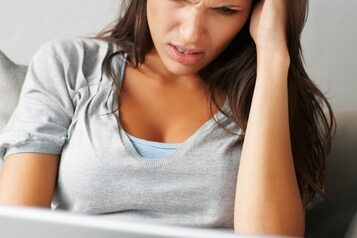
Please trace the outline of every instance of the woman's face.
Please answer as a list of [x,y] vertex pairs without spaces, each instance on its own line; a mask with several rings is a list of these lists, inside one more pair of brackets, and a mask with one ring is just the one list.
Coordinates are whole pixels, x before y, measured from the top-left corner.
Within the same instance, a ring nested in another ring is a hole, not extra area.
[[220,54],[229,44],[234,37],[242,28],[249,17],[252,5],[252,0],[147,0],[147,14],[149,27],[155,48],[162,62],[171,73],[177,75],[187,75],[194,74],[203,68]]

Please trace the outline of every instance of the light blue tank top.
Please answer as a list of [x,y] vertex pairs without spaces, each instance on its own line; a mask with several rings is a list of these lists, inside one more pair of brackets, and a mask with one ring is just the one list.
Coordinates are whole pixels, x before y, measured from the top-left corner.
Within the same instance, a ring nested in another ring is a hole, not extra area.
[[148,159],[160,159],[173,152],[182,144],[180,143],[163,143],[146,140],[132,136],[126,132],[130,140],[137,151],[143,158]]

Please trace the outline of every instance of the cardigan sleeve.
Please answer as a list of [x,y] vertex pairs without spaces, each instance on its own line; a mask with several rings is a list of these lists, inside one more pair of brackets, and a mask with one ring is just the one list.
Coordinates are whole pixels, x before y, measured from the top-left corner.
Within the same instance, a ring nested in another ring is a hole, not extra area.
[[5,159],[7,155],[24,152],[36,152],[54,154],[60,154],[63,146],[67,139],[67,132],[73,116],[74,110],[74,105],[72,99],[74,90],[71,87],[68,71],[70,67],[69,61],[64,59],[66,51],[61,48],[61,44],[56,40],[51,40],[43,45],[35,54],[30,61],[27,73],[21,92],[18,104],[7,124],[0,134],[0,161]]

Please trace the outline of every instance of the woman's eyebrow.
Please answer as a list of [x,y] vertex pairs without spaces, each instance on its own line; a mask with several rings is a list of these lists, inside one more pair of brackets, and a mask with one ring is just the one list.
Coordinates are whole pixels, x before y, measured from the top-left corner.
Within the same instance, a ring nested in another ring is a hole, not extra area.
[[205,5],[205,7],[214,8],[227,7],[232,8],[243,9],[247,5],[247,1],[243,0],[237,0],[217,1],[213,0],[203,1],[198,0],[194,1],[191,1],[193,4],[202,2],[203,5]]

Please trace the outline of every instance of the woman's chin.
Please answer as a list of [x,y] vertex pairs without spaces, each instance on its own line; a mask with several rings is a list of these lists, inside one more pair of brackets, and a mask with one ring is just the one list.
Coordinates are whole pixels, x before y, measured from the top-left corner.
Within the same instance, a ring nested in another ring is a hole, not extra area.
[[166,67],[169,72],[174,75],[181,76],[185,76],[194,75],[198,73],[201,68],[202,67],[196,66],[189,66],[181,65],[178,63],[173,63],[175,64],[169,63],[171,64],[167,64]]

